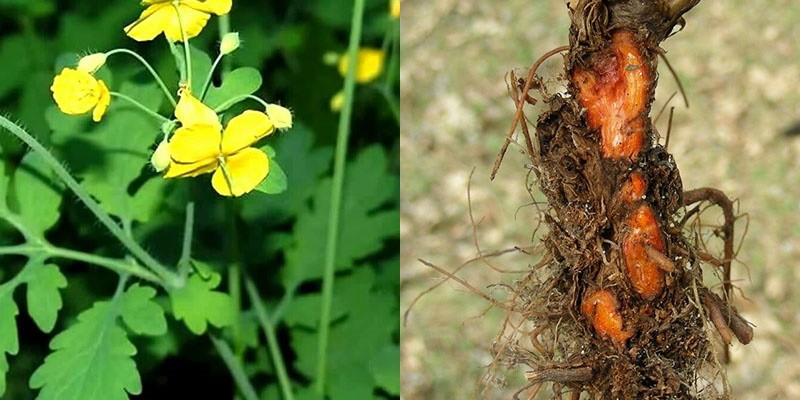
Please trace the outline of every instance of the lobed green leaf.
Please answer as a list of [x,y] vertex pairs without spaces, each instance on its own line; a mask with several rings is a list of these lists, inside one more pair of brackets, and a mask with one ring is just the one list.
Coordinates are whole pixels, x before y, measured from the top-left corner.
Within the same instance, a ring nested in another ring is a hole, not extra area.
[[66,277],[62,274],[56,265],[50,264],[37,263],[27,267],[30,272],[26,274],[27,288],[27,301],[28,313],[40,329],[44,332],[50,332],[55,325],[58,313],[62,306],[62,301],[59,289],[65,288],[67,285]]
[[234,311],[232,300],[228,294],[212,290],[219,285],[220,276],[207,267],[202,267],[203,264],[195,262],[196,265],[201,266],[199,272],[189,276],[186,283],[182,288],[169,290],[169,294],[175,318],[184,322],[189,330],[195,334],[199,335],[205,332],[209,323],[217,327],[224,327],[233,323]]
[[[53,338],[49,346],[53,351],[31,377],[29,383],[31,388],[40,390],[38,400],[128,400],[128,394],[140,394],[142,389],[140,377],[132,357],[138,352],[117,320],[121,317],[132,330],[147,334],[158,334],[166,324],[162,310],[152,299],[155,290],[134,284],[126,292],[118,294],[110,301],[95,302],[91,308],[78,315],[77,322]],[[153,323],[157,328],[143,328],[142,324]]]

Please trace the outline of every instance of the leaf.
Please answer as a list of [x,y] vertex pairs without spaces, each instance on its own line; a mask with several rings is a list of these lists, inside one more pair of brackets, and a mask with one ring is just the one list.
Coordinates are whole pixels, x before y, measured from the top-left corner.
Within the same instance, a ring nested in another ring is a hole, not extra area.
[[[106,211],[124,219],[146,222],[159,208],[166,182],[160,178],[151,179],[133,193],[129,190],[131,183],[139,177],[143,168],[148,165],[152,147],[157,138],[161,136],[159,122],[124,100],[113,98],[107,114],[99,124],[90,123],[87,117],[75,117],[62,114],[55,107],[51,107],[45,117],[53,132],[52,141],[59,148],[66,163],[82,181],[83,187],[101,203]],[[163,95],[155,84],[140,84],[128,82],[122,84],[120,92],[137,100],[150,109],[158,109]]]
[[121,307],[122,311],[121,315],[126,325],[136,334],[154,336],[163,335],[167,330],[166,320],[164,316],[163,308],[156,303],[153,299],[157,293],[152,287],[140,286],[137,282],[128,288],[126,295],[122,298]]
[[389,394],[396,395],[400,395],[400,353],[399,346],[393,344],[386,346],[374,354],[369,365],[374,380],[378,386],[386,390]]
[[16,355],[19,349],[18,335],[16,321],[16,315],[18,315],[18,309],[12,297],[15,285],[6,283],[0,287],[0,396],[4,395],[6,388],[6,383],[5,376],[9,366],[5,354]]
[[314,192],[317,181],[322,174],[327,171],[331,162],[332,149],[328,147],[313,150],[313,133],[301,123],[297,123],[288,133],[278,135],[274,143],[275,156],[280,159],[281,168],[287,176],[291,178],[291,183],[283,193],[267,197],[262,195],[250,196],[243,202],[242,215],[245,220],[264,219],[267,224],[278,224],[295,215],[305,209],[305,202]]
[[[327,373],[329,377],[328,393],[332,399],[372,398],[373,387],[378,383],[368,365],[388,343],[392,343],[392,335],[397,329],[397,302],[395,293],[373,291],[375,275],[371,268],[364,267],[353,270],[353,274],[337,278],[335,283],[336,293],[340,295],[342,306],[346,313],[345,317],[331,325],[328,344]],[[299,372],[312,379],[316,376],[317,344],[317,334],[305,327],[291,328],[291,345],[297,355],[295,366]]]
[[28,153],[22,160],[14,175],[12,188],[15,195],[10,203],[18,214],[24,226],[34,235],[41,236],[59,220],[59,209],[61,201],[61,186],[53,177],[53,173],[37,153]]
[[[255,189],[260,192],[268,194],[279,194],[287,190],[288,183],[286,174],[272,155],[270,158],[270,168],[269,173],[267,176]],[[265,152],[267,151],[262,148]]]
[[[344,184],[337,252],[335,266],[339,270],[351,269],[355,260],[365,257],[381,249],[385,240],[399,236],[399,211],[394,204],[391,208],[386,209],[385,205],[394,203],[399,196],[399,182],[397,176],[387,174],[387,161],[382,148],[373,146],[363,150],[354,160],[348,163]],[[327,178],[318,183],[312,206],[299,215],[294,231],[295,245],[285,250],[286,266],[282,271],[282,280],[286,288],[294,287],[304,281],[321,278],[324,259],[331,185],[331,180]]]
[[[208,323],[220,328],[232,324],[234,315],[232,299],[225,293],[211,290],[217,287],[220,281],[220,276],[207,267],[202,267],[199,272],[189,276],[186,283],[182,288],[170,290],[169,294],[174,315],[177,320],[183,320],[189,330],[195,334],[200,335],[206,331]],[[204,265],[196,262],[195,265]]]
[[[205,82],[212,65],[211,57],[204,51],[190,45],[192,69],[192,91],[199,96],[200,91],[202,90],[202,86]],[[179,43],[176,47],[180,53],[181,57],[183,57],[184,51]]]
[[[262,78],[260,73],[257,69],[249,67],[243,67],[232,71],[224,76],[221,86],[217,87],[212,84],[209,88],[205,98],[203,100],[204,103],[213,109],[234,98],[255,93],[262,86]],[[223,111],[229,107],[227,107],[218,111]]]
[[42,264],[38,263],[29,267],[30,272],[26,275],[27,285],[27,301],[28,313],[42,332],[48,333],[54,328],[58,313],[62,306],[62,301],[59,289],[67,287],[67,281],[56,265],[50,264]]
[[163,310],[151,300],[154,290],[134,284],[125,292],[117,295],[110,301],[96,301],[91,308],[78,315],[77,322],[53,338],[49,346],[53,351],[30,378],[29,387],[40,390],[38,400],[110,400],[127,399],[129,394],[141,394],[141,378],[132,357],[137,352],[118,320],[120,316],[132,330],[152,334],[160,329],[142,329],[142,323],[163,324]]

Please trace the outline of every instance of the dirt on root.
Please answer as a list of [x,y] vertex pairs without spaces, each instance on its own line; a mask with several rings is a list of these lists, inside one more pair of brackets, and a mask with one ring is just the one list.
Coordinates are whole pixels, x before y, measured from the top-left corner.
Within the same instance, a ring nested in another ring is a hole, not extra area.
[[[730,201],[722,192],[708,188],[685,192],[674,159],[661,143],[649,116],[658,76],[659,44],[684,23],[682,16],[700,0],[665,0],[648,2],[621,0],[579,0],[571,6],[570,44],[565,53],[565,91],[553,94],[533,68],[527,78],[512,77],[510,85],[518,110],[513,126],[521,125],[537,187],[548,199],[542,217],[548,230],[541,243],[544,256],[512,289],[512,301],[503,308],[511,310],[493,347],[495,367],[528,366],[527,383],[518,393],[518,397],[533,398],[545,384],[558,396],[571,391],[573,399],[586,392],[592,398],[646,399],[728,398],[728,387],[723,368],[726,353],[717,351],[714,343],[729,344],[734,336],[743,344],[752,340],[752,330],[731,305],[730,263],[733,256],[733,226],[735,219]],[[694,217],[703,201],[722,207],[726,223],[716,231],[723,244],[723,255],[710,255],[704,243],[692,236]],[[529,131],[523,110],[533,89],[548,107]],[[703,269],[717,269],[724,279],[719,295],[704,285]],[[706,328],[709,320],[715,331]]]

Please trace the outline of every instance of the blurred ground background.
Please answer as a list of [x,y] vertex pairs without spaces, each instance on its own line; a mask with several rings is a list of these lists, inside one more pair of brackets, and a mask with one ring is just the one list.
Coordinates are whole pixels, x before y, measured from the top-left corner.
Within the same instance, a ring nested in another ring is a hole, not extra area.
[[[676,106],[669,148],[679,166],[685,189],[707,186],[718,187],[740,201],[740,211],[750,215],[750,225],[732,274],[746,297],[738,296],[735,304],[756,327],[754,340],[749,346],[733,345],[729,377],[735,399],[773,399],[800,398],[800,361],[797,344],[800,340],[800,293],[794,291],[800,256],[800,136],[788,136],[783,133],[800,120],[800,25],[800,3],[790,0],[761,2],[717,2],[705,0],[686,16],[687,28],[661,44],[686,89],[691,107],[687,110],[677,96],[670,105]],[[470,171],[475,168],[471,191],[474,216],[479,225],[478,238],[484,251],[530,244],[536,213],[530,207],[519,208],[531,201],[525,190],[525,158],[512,146],[495,182],[488,179],[494,158],[509,127],[514,110],[503,77],[511,68],[523,75],[540,54],[567,43],[568,15],[564,0],[512,0],[492,2],[473,0],[404,0],[402,13],[401,122],[401,311],[405,311],[414,297],[442,278],[416,260],[421,257],[450,270],[476,254],[467,207],[467,185]],[[477,319],[488,304],[451,281],[419,300],[401,333],[402,398],[409,399],[463,399],[475,397],[474,388],[491,357],[487,349],[497,332],[504,314],[496,309]],[[487,284],[512,281],[521,275],[502,274],[476,262],[459,274],[480,289],[492,293]],[[677,87],[663,63],[654,110],[658,110]],[[513,376],[486,397],[507,399],[523,384],[519,377]],[[536,260],[514,255],[496,260],[497,267],[521,270]],[[561,67],[559,57],[553,57],[539,74],[554,77]],[[666,115],[656,124],[662,134],[666,132]],[[737,224],[737,234],[744,232],[744,219]]]

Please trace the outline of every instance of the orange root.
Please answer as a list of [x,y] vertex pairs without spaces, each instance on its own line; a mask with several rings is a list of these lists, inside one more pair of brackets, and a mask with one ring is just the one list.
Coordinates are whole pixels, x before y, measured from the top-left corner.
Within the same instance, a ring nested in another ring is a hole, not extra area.
[[597,333],[602,337],[611,339],[614,344],[618,346],[623,346],[628,339],[632,336],[632,333],[623,329],[623,324],[622,317],[618,311],[619,306],[616,297],[611,291],[604,289],[600,289],[586,296],[583,301],[581,308],[582,313],[591,323]]
[[664,271],[659,265],[659,260],[655,260],[648,253],[648,246],[662,254],[665,250],[665,243],[655,215],[651,207],[644,202],[630,214],[625,225],[629,230],[623,241],[622,250],[627,273],[634,290],[644,299],[649,300],[657,296],[665,287]]
[[615,159],[633,159],[641,150],[645,140],[645,111],[650,90],[650,70],[637,46],[632,33],[627,31],[617,31],[612,34],[611,52],[602,53],[594,60],[591,69],[576,68],[573,74],[573,80],[577,87],[581,104],[586,109],[589,126],[594,129],[599,129],[601,133],[601,150],[603,157]]

